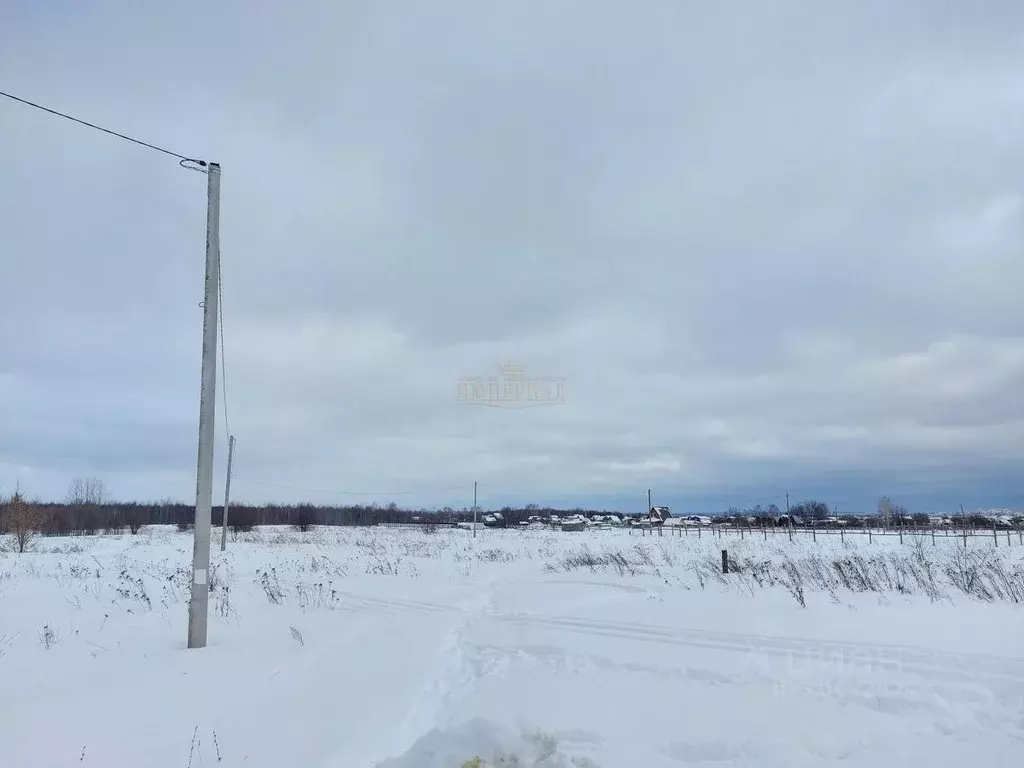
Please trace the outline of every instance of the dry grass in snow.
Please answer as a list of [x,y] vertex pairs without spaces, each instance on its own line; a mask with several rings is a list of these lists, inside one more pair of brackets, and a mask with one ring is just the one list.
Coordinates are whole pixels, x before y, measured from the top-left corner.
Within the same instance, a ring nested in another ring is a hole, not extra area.
[[[184,650],[192,538],[170,527],[128,536],[38,539],[23,554],[8,546],[0,563],[0,765],[82,766],[387,766],[391,768],[538,766],[819,765],[841,761],[849,766],[1009,764],[1024,742],[1024,547],[994,547],[990,541],[864,540],[641,538],[619,531],[482,531],[475,542],[466,530],[268,529],[234,535],[225,554],[214,550],[210,570],[210,645],[204,650]],[[721,548],[727,548],[730,574],[721,573]]]

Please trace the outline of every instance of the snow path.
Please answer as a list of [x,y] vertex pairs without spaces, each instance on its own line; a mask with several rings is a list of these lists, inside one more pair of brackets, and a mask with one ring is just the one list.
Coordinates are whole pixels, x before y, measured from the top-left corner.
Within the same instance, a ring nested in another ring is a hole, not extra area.
[[[857,768],[928,764],[929,768],[970,764],[1013,765],[1024,751],[1024,607],[1008,602],[984,603],[959,596],[933,602],[920,595],[842,593],[838,601],[810,591],[804,609],[781,587],[749,593],[725,585],[685,583],[684,574],[708,544],[678,539],[664,542],[681,564],[674,570],[620,577],[586,568],[555,574],[544,566],[579,538],[486,533],[475,545],[464,537],[370,530],[302,537],[291,534],[237,543],[215,560],[218,583],[231,587],[211,594],[210,646],[200,652],[183,649],[189,537],[170,533],[71,542],[87,549],[0,556],[0,765],[184,768],[213,765],[244,768],[459,768],[473,756],[517,755],[521,765],[539,768],[737,766],[794,767],[839,763]],[[266,573],[281,590],[276,603],[260,581]],[[58,634],[48,649],[41,634],[45,625]]]
[[[480,587],[478,594],[465,600],[453,609],[461,616],[450,628],[436,652],[437,664],[432,677],[419,693],[403,719],[392,742],[392,751],[399,752],[411,748],[415,742],[432,728],[455,703],[471,693],[476,679],[471,656],[472,650],[466,640],[467,634],[489,609],[492,593],[492,584],[486,580]],[[423,611],[430,613],[449,612],[452,608],[402,600],[402,607],[410,612]],[[339,760],[338,765],[342,766],[352,759],[351,755]]]

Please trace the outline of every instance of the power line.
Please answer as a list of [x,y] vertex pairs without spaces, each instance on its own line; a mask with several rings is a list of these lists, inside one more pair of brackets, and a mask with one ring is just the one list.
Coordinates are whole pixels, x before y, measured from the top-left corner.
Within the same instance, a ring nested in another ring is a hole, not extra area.
[[226,374],[223,313],[223,295],[220,258],[218,261],[218,320],[220,336],[221,360],[221,388],[223,400],[224,420],[226,435],[226,439],[230,441],[231,434],[228,417],[228,408]]
[[350,491],[331,489],[314,489],[273,483],[248,479],[234,476],[233,480],[250,484],[287,490],[338,495],[359,496],[381,496],[385,497],[400,496],[407,496],[466,490],[466,486],[460,486],[412,491],[390,491],[384,492]]
[[[634,498],[644,494],[646,490],[612,492],[590,491],[583,490],[575,492],[548,492],[537,490],[492,489],[486,488],[486,495],[490,497],[499,496],[508,496],[554,498],[566,499],[587,498]],[[480,486],[482,496],[484,487]]]
[[184,162],[192,162],[204,167],[208,164],[201,160],[197,160],[161,147],[103,127],[73,116],[0,90],[0,95],[9,99],[88,127],[147,148],[172,156]]

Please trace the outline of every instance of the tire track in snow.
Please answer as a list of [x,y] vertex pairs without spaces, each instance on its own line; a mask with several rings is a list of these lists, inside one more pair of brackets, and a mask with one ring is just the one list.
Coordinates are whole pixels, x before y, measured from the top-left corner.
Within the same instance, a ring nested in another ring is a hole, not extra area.
[[[719,632],[710,630],[669,627],[639,623],[567,618],[517,612],[505,613],[493,611],[489,601],[475,611],[490,620],[585,634],[718,650],[788,656],[799,653],[810,659],[847,658],[850,664],[858,660],[926,676],[939,672],[944,679],[952,673],[973,681],[980,675],[1024,686],[1024,658],[1004,657],[986,654],[956,653],[913,646],[864,642]],[[398,599],[380,599],[346,595],[368,607],[399,609],[427,612],[464,612],[465,607]]]
[[799,653],[806,658],[826,659],[844,657],[853,661],[858,659],[897,671],[910,672],[932,678],[937,672],[946,680],[951,673],[969,680],[976,680],[979,675],[1024,686],[1024,659],[977,654],[954,653],[911,646],[718,632],[707,630],[662,627],[635,623],[564,618],[522,613],[488,615],[493,620],[583,634],[726,651],[785,656]]
[[[880,712],[895,713],[914,711],[932,716],[937,733],[944,733],[942,718],[947,701],[972,700],[970,718],[982,730],[997,730],[1019,741],[1024,731],[1024,659],[983,654],[957,653],[905,645],[735,633],[628,622],[569,618],[521,612],[504,613],[494,610],[491,600],[451,605],[400,599],[357,598],[369,609],[431,613],[448,612],[467,614],[445,647],[446,666],[424,695],[415,729],[409,721],[409,733],[427,724],[431,718],[425,714],[432,700],[434,720],[451,704],[456,690],[468,695],[480,676],[510,674],[516,659],[523,660],[533,655],[530,648],[515,649],[470,645],[464,641],[468,629],[483,620],[589,636],[611,638],[749,655],[745,678],[725,681],[718,670],[691,670],[683,676],[697,683],[718,684],[725,682],[771,685],[780,690],[840,701]],[[892,684],[865,683],[857,679],[863,672],[909,674],[927,681],[913,688],[928,697],[923,700]],[[791,673],[816,664],[832,679],[828,684],[804,684],[777,674],[779,659]],[[593,663],[597,658],[569,653],[561,663]],[[634,664],[622,666],[635,672],[647,671]]]
[[[710,630],[666,627],[639,623],[553,617],[540,614],[496,612],[489,608],[489,602],[478,610],[489,620],[579,633],[726,651],[765,653],[776,656],[808,652],[812,657],[825,658],[843,654],[852,661],[858,659],[883,665],[895,666],[904,671],[914,671],[925,676],[930,672],[941,672],[944,678],[951,672],[973,680],[980,674],[996,679],[1024,685],[1024,659],[983,654],[957,653],[911,646],[865,642],[719,632]],[[366,606],[427,612],[465,611],[464,607],[398,599],[380,599],[346,595]]]
[[338,595],[352,601],[346,607],[355,609],[386,610],[403,609],[431,613],[440,613],[465,610],[462,603],[455,605],[443,605],[429,602],[409,600],[400,598],[375,598],[349,592],[338,591]]
[[[968,714],[981,730],[995,730],[1024,743],[1024,660],[984,655],[951,653],[907,646],[776,637],[669,628],[623,622],[570,619],[523,614],[510,614],[489,617],[501,622],[582,635],[658,643],[667,645],[749,655],[734,682],[770,681],[777,689],[821,696],[891,714],[919,711],[938,717],[947,713],[952,702],[970,701]],[[814,665],[829,683],[800,684],[799,677]],[[907,674],[922,679],[923,683],[893,683],[891,674]],[[875,675],[875,682],[863,683],[862,674]],[[773,670],[772,659],[784,659],[781,671],[777,663]],[[934,727],[941,732],[944,726],[940,720],[934,720]]]
[[478,657],[492,669],[499,669],[503,675],[514,675],[518,669],[545,668],[554,675],[607,674],[647,675],[661,682],[670,679],[686,685],[710,688],[733,686],[740,688],[757,688],[779,694],[809,697],[842,705],[853,705],[884,714],[923,714],[932,719],[937,731],[942,732],[943,724],[966,700],[972,711],[961,715],[960,723],[966,715],[975,721],[981,730],[998,730],[1019,742],[1024,739],[1010,731],[1024,731],[1024,722],[1012,705],[1014,700],[998,701],[999,697],[963,687],[955,681],[936,681],[928,679],[917,682],[901,679],[897,681],[890,676],[864,680],[855,669],[817,669],[812,677],[763,668],[725,669],[691,659],[660,663],[586,652],[577,652],[557,645],[521,645],[481,644],[475,648]]

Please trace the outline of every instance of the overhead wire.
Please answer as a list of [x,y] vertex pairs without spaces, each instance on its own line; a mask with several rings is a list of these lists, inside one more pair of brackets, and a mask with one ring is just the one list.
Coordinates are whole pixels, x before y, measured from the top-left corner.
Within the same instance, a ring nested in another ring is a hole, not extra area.
[[223,311],[223,285],[220,254],[218,254],[218,264],[217,268],[218,276],[218,321],[221,353],[220,358],[221,387],[225,430],[225,439],[230,443],[231,432],[228,415],[228,404],[225,349]]
[[385,497],[406,496],[468,490],[466,485],[452,486],[443,488],[427,489],[411,491],[386,491],[382,492],[364,491],[353,491],[333,489],[316,489],[266,482],[239,477],[233,475],[233,479],[244,483],[286,490],[337,495],[342,496],[380,496]]
[[0,95],[6,98],[85,126],[90,128],[176,158],[183,162],[195,163],[204,167],[208,164],[204,161],[196,159],[139,139],[98,125],[57,110],[1,90]]
[[[102,126],[31,100],[0,90],[0,96],[92,129],[178,159],[184,169],[205,172],[208,162],[188,156],[140,139]],[[226,439],[230,440],[230,428],[228,420],[224,333],[223,322],[223,301],[222,278],[219,257],[218,260],[218,321],[220,333],[222,390],[225,427],[227,434]]]
[[644,495],[647,490],[608,492],[596,491],[592,492],[583,490],[575,492],[548,492],[536,490],[489,489],[485,486],[480,485],[480,495],[497,496],[514,496],[548,498],[631,498]]
[[[92,129],[178,159],[181,166],[191,170],[201,170],[207,167],[207,162],[188,156],[140,139],[99,125],[5,91],[0,90],[0,96]],[[228,415],[228,396],[227,392],[223,311],[223,284],[221,266],[218,258],[218,318],[221,359],[221,384],[226,438],[229,442],[231,434]],[[427,491],[389,492],[384,493],[357,491],[320,490],[275,484],[235,477],[239,481],[257,485],[315,493],[328,493],[341,495],[392,496],[405,496],[423,493],[435,493],[462,490],[462,486],[451,487]],[[627,498],[636,494],[629,492],[605,493],[541,493],[525,491],[491,491],[490,495],[515,495],[568,498],[578,497]],[[194,164],[200,167],[196,169],[187,164]]]

